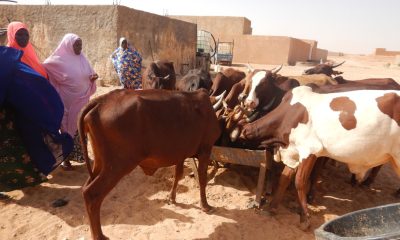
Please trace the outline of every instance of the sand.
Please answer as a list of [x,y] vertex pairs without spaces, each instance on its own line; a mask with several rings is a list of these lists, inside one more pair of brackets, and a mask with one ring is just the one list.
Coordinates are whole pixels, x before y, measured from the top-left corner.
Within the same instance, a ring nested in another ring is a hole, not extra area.
[[[290,186],[276,216],[271,217],[247,207],[249,201],[254,198],[258,172],[257,168],[234,166],[228,169],[222,168],[218,170],[214,178],[210,180],[206,190],[209,204],[217,208],[213,214],[203,213],[199,207],[199,191],[194,179],[190,175],[191,170],[185,165],[184,177],[178,185],[177,205],[170,205],[165,201],[173,181],[173,168],[159,169],[153,177],[145,176],[139,167],[122,180],[107,197],[102,206],[102,225],[104,233],[112,239],[264,239],[294,239],[299,240],[314,239],[313,231],[326,221],[351,211],[400,201],[391,195],[400,185],[399,179],[394,173],[389,165],[385,165],[370,188],[362,187],[352,187],[349,183],[350,175],[346,166],[328,164],[323,171],[318,187],[315,203],[309,206],[312,216],[310,230],[305,232],[299,229],[299,208],[294,187]],[[81,191],[81,187],[89,175],[84,164],[74,163],[75,171],[69,172],[58,169],[53,172],[49,181],[38,186],[6,193],[12,198],[8,200],[0,200],[0,239],[90,239],[90,230]],[[329,57],[337,63],[346,59],[346,63],[336,70],[344,71],[343,77],[347,79],[359,79],[371,77],[391,77],[400,82],[400,67],[396,66],[387,67],[387,63],[393,62],[395,58],[387,57],[355,56]],[[302,66],[284,66],[280,73],[287,75],[298,75],[307,67]],[[50,204],[59,197],[70,201],[65,207],[53,208]],[[96,95],[102,94],[116,87],[99,87]]]

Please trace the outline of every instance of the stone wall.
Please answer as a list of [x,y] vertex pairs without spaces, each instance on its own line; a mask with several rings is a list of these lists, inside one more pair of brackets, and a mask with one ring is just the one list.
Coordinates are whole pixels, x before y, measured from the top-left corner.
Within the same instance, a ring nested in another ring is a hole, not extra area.
[[[0,5],[0,28],[6,28],[8,24],[6,17],[14,21],[21,21],[27,24],[31,37],[31,41],[39,57],[42,61],[50,55],[66,33],[75,33],[83,39],[83,52],[88,58],[95,70],[100,76],[104,83],[118,84],[118,80],[109,57],[118,45],[119,37],[124,36],[128,38],[143,56],[145,67],[154,58],[166,58],[174,62],[176,70],[179,74],[182,64],[187,64],[192,68],[195,63],[196,41],[196,25],[189,23],[121,6],[93,6],[71,5],[31,6],[25,5]],[[0,44],[6,44],[6,36],[0,36]],[[149,41],[152,47],[151,51]]]

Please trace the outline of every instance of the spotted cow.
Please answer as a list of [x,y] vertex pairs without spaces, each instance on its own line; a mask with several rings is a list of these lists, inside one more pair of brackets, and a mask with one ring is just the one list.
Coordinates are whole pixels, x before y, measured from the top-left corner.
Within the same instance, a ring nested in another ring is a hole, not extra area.
[[244,126],[242,138],[252,140],[257,140],[261,147],[275,146],[278,150],[274,157],[278,161],[282,161],[286,166],[282,173],[279,183],[279,188],[274,194],[270,207],[270,212],[275,212],[292,177],[295,176],[295,183],[302,209],[301,222],[304,229],[309,227],[309,217],[306,198],[306,189],[311,171],[318,157],[328,157],[347,164],[350,171],[356,175],[357,180],[361,181],[369,169],[390,161],[398,175],[400,175],[400,91],[394,90],[363,90],[329,93],[321,93],[313,92],[312,88],[307,86],[300,86],[287,93],[278,107],[264,117]]

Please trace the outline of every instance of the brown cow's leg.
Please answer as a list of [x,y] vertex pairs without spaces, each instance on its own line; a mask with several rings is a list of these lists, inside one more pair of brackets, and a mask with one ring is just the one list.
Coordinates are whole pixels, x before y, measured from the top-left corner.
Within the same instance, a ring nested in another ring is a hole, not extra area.
[[208,151],[208,153],[202,153],[198,155],[199,163],[198,170],[200,190],[201,206],[203,210],[203,211],[208,212],[213,209],[212,208],[208,203],[206,197],[206,191],[205,191],[207,183],[207,172],[208,166],[210,162],[210,155],[211,151]]
[[269,207],[269,211],[273,214],[275,214],[277,210],[277,208],[283,197],[283,195],[285,192],[287,188],[290,183],[292,178],[295,173],[295,169],[290,168],[287,166],[286,165],[281,174],[278,185],[278,189],[277,190],[273,196],[271,203]]
[[101,228],[100,217],[100,209],[102,202],[106,196],[113,188],[124,175],[122,172],[117,172],[115,168],[112,172],[102,172],[91,181],[87,181],[83,187],[83,195],[90,222],[90,226],[92,234],[92,238],[96,240],[101,240],[108,239],[102,232]]
[[323,167],[329,158],[323,157],[319,157],[321,158],[318,158],[312,171],[310,177],[310,187],[307,196],[307,202],[311,204],[314,201],[317,183],[320,176],[320,173]]
[[175,168],[175,176],[173,185],[170,193],[169,200],[172,203],[176,203],[176,191],[179,180],[182,178],[183,173],[183,169],[184,161],[182,161],[176,165]]
[[302,161],[302,162],[299,166],[296,174],[295,183],[298,194],[298,199],[301,206],[302,210],[300,217],[300,224],[301,229],[306,230],[310,225],[310,219],[309,221],[310,216],[308,212],[307,203],[307,184],[309,184],[309,178],[312,170],[314,166],[316,160],[316,156],[312,155]]

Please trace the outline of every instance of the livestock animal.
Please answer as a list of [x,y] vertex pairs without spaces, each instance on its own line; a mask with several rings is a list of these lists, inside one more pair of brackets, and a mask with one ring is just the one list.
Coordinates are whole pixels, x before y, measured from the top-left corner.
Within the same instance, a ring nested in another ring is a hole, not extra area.
[[232,86],[231,90],[228,93],[224,100],[225,103],[227,108],[232,109],[237,105],[240,103],[239,100],[239,96],[243,91],[245,87],[246,81],[246,79],[242,79],[242,80]]
[[[192,92],[184,92],[153,89],[140,91],[116,90],[101,96],[93,100],[82,110],[78,124],[81,143],[84,156],[90,176],[82,188],[93,239],[106,239],[101,230],[100,217],[100,209],[102,201],[118,182],[124,176],[131,172],[135,167],[140,166],[146,175],[151,175],[159,168],[175,165],[175,179],[169,196],[170,202],[175,202],[177,185],[183,174],[183,163],[185,158],[196,157],[199,161],[198,171],[200,190],[201,206],[204,211],[209,211],[211,208],[207,202],[205,189],[207,181],[207,168],[210,161],[211,149],[220,134],[218,122],[210,101],[207,91],[203,90]],[[87,136],[91,139],[94,157],[94,164],[92,168],[89,160],[86,140]]]
[[319,86],[330,85],[337,85],[338,83],[336,80],[331,77],[324,74],[315,74],[311,75],[291,76],[278,76],[277,79],[279,81],[283,81],[286,79],[294,79],[298,81],[300,85],[315,84]]
[[295,175],[295,183],[302,211],[301,216],[301,223],[303,228],[308,228],[310,216],[307,209],[306,188],[310,174],[318,157],[328,157],[347,164],[351,172],[355,174],[358,181],[362,180],[369,169],[391,161],[395,172],[400,176],[400,91],[392,90],[361,90],[322,94],[314,92],[307,86],[300,86],[292,90],[285,95],[280,105],[264,117],[244,126],[242,137],[246,139],[259,141],[261,147],[274,146],[279,148],[275,157],[286,165],[281,176],[278,189],[274,194],[269,210],[274,213],[290,181],[291,177]]
[[369,84],[376,85],[380,85],[384,86],[393,87],[397,88],[399,85],[394,79],[390,78],[370,78],[358,80],[347,80],[342,77],[342,76],[338,76],[333,79],[336,81],[340,84],[349,83],[355,83],[353,82],[365,84],[371,85]]
[[246,77],[246,75],[244,72],[231,68],[227,68],[222,72],[218,72],[213,80],[213,83],[210,92],[210,96],[216,96],[220,94],[225,91],[229,93],[234,84],[238,83],[240,81]]
[[343,74],[343,72],[332,70],[335,68],[343,64],[346,61],[342,61],[344,62],[335,65],[328,63],[319,64],[312,68],[308,69],[303,72],[304,75],[323,74],[327,76],[338,75]]
[[202,69],[192,69],[188,71],[188,73],[176,82],[176,89],[182,91],[195,91],[201,88],[208,90],[206,91],[210,91],[212,84],[213,84],[209,72]]
[[173,64],[174,63],[166,60],[158,60],[153,62],[147,67],[143,76],[143,84],[142,82],[143,89],[165,89],[174,90],[176,82],[176,76]]
[[[232,143],[236,141],[244,124],[254,121],[256,119],[261,117],[276,107],[279,103],[286,91],[298,86],[300,84],[295,80],[291,79],[287,79],[284,81],[276,82],[276,74],[280,69],[280,68],[273,71],[267,70],[255,70],[246,77],[246,86],[250,89],[247,96],[245,89],[241,94],[244,99],[244,106],[237,104],[231,111],[227,106],[224,114],[226,125],[225,123],[224,134],[229,136]],[[247,142],[238,143],[244,147],[253,148],[252,145]]]

